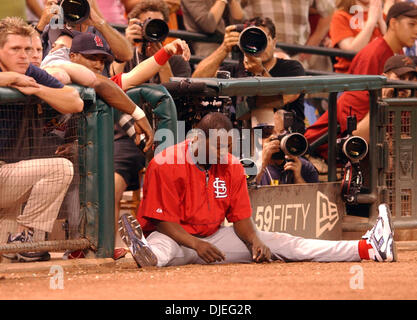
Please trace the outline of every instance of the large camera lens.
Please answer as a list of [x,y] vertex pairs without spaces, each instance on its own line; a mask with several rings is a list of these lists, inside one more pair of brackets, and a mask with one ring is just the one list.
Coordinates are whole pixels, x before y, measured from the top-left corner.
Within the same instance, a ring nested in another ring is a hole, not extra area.
[[294,156],[298,157],[304,155],[307,151],[308,147],[308,143],[306,139],[303,134],[297,133],[290,133],[292,134],[288,134],[283,137],[280,143],[280,147],[285,154]]
[[265,33],[262,29],[252,26],[254,27],[249,27],[243,30],[240,35],[239,40],[239,46],[242,51],[247,54],[256,56],[262,53],[266,49],[268,40]]
[[346,157],[353,161],[358,161],[363,159],[366,155],[368,151],[368,145],[366,141],[362,138],[358,136],[351,136],[345,140],[343,144],[342,149],[343,152]]
[[147,41],[152,42],[161,42],[167,38],[169,32],[169,28],[167,24],[164,20],[158,19],[148,19],[145,23],[143,27],[143,31],[144,37]]
[[64,14],[64,21],[70,24],[79,24],[89,18],[90,12],[90,8],[89,4],[87,0],[64,0],[61,2],[61,6],[63,10]]

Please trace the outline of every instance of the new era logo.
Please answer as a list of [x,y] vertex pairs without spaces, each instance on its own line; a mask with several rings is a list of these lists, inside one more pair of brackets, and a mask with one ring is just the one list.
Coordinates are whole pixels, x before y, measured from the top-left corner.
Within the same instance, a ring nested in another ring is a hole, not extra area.
[[328,197],[324,194],[319,191],[317,192],[316,225],[316,237],[319,238],[326,230],[331,231],[335,226],[339,220],[339,216],[336,203],[330,202]]
[[162,212],[163,214],[163,210],[160,208],[159,207],[156,211],[156,212],[161,214]]

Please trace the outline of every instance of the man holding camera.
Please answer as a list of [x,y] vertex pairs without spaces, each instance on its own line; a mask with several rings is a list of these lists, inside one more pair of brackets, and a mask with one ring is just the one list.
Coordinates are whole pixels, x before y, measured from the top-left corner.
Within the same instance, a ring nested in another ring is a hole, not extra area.
[[[232,77],[236,78],[252,76],[271,77],[304,76],[305,72],[303,67],[298,61],[281,59],[274,56],[274,52],[276,45],[275,26],[270,18],[257,18],[250,19],[245,23],[245,27],[254,26],[260,28],[265,34],[267,38],[267,44],[265,50],[256,56],[243,52],[243,56],[237,66],[225,66],[220,69],[230,71]],[[251,109],[258,109],[262,108],[266,109],[270,109],[272,114],[273,108],[281,108],[285,110],[295,112],[294,131],[302,133],[305,131],[304,98],[304,94],[297,94],[295,95],[280,95],[269,97],[256,96],[253,105],[249,105]],[[237,25],[231,25],[226,28],[224,40],[220,47],[216,50],[208,57],[199,63],[192,76],[194,78],[214,77],[221,65],[233,48],[239,45],[239,41],[240,33],[236,31]]]
[[[162,30],[167,28],[166,22],[169,20],[169,9],[164,1],[152,0],[143,0],[135,6],[129,14],[129,23],[125,33],[126,37],[134,47],[133,52],[133,57],[130,61],[123,63],[114,63],[112,66],[112,75],[122,72],[129,72],[136,66],[143,61],[152,56],[163,47],[162,42],[168,34],[161,31],[161,38],[148,40],[144,35],[146,23],[153,19],[157,19],[158,25]],[[190,64],[179,56],[172,56],[160,69],[156,75],[148,81],[152,83],[160,83],[169,82],[170,77],[189,77],[191,74]]]
[[314,183],[318,182],[318,173],[314,166],[309,161],[302,157],[295,156],[290,154],[286,154],[281,146],[283,139],[282,135],[286,133],[286,129],[284,125],[284,110],[278,110],[274,115],[275,128],[273,134],[262,141],[262,165],[256,178],[257,184],[262,185],[296,184],[310,183]]

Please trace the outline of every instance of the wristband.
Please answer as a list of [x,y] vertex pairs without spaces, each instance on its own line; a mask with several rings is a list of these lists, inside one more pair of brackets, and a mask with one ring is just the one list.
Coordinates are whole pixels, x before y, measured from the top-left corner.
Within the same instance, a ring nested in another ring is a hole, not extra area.
[[36,25],[34,28],[41,36],[43,33],[44,32],[39,29],[38,28]]
[[169,60],[171,56],[165,49],[166,48],[161,48],[154,56],[155,61],[160,65],[162,66],[163,65]]
[[136,107],[134,111],[131,115],[134,120],[137,121],[145,117],[146,116],[143,110],[137,106]]

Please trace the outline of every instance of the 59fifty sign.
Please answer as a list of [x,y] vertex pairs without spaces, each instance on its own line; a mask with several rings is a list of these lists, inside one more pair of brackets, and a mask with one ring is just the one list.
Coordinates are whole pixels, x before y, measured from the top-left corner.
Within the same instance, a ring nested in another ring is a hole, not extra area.
[[332,240],[340,240],[342,235],[341,221],[345,211],[344,203],[340,195],[340,183],[319,183],[315,184],[295,185],[266,186],[249,190],[250,197],[253,210],[252,217],[258,229],[262,231],[282,232],[306,238],[312,238]]

